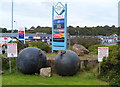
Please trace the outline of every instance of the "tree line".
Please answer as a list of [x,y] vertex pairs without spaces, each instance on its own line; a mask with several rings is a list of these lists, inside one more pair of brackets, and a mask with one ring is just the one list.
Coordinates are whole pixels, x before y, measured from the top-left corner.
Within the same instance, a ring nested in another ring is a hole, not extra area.
[[[111,35],[112,34],[116,34],[120,35],[120,27],[115,27],[115,25],[110,26],[106,25],[105,26],[101,26],[91,27],[86,27],[88,26],[82,27],[77,26],[75,27],[71,26],[67,27],[68,32],[67,30],[67,32],[71,34],[69,35],[79,35],[77,36],[81,35],[96,36],[100,35],[107,36]],[[28,33],[38,33],[36,32],[40,33],[44,33],[51,34],[52,32],[52,28],[50,27],[43,27],[39,26],[35,27],[33,26],[29,29],[25,28],[27,34]],[[2,33],[10,33],[11,31],[12,30],[8,30],[5,28],[0,28],[1,31],[2,29]],[[19,31],[15,30],[14,29],[14,33],[17,33]]]

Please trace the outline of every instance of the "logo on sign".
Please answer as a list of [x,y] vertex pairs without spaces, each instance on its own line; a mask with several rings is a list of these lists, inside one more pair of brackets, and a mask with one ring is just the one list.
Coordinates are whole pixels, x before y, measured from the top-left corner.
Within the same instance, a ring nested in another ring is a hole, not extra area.
[[24,39],[24,34],[19,34],[19,39]]
[[54,24],[60,24],[64,23],[64,19],[56,19],[58,20],[54,20]]
[[62,15],[65,10],[64,11],[64,7],[62,3],[58,2],[56,6],[55,7],[55,11],[58,15]]
[[18,31],[18,34],[24,34],[24,31]]
[[54,33],[54,37],[64,37],[64,33]]
[[59,32],[64,33],[64,29],[55,29],[54,32]]

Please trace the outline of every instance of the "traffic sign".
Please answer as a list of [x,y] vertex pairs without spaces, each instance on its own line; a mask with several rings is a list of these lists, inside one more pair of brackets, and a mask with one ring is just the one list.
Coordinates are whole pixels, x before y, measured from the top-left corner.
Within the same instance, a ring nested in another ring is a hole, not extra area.
[[103,57],[108,57],[109,51],[108,52],[109,48],[107,47],[98,47],[98,62],[102,62],[103,61]]
[[24,39],[24,34],[19,34],[19,39]]
[[54,7],[53,5],[52,14],[52,52],[55,50],[66,50],[67,48],[67,4],[65,4],[65,5],[60,2],[58,2]]
[[8,43],[7,46],[7,57],[17,57],[17,44],[15,43]]
[[25,28],[19,28],[18,33],[18,38],[24,45],[25,43]]

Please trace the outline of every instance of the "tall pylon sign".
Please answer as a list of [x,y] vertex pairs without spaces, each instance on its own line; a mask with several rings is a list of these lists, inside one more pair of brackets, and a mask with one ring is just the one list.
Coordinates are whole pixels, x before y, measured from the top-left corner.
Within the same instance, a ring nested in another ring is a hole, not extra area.
[[52,5],[52,52],[55,50],[66,50],[67,46],[67,4],[63,4],[60,2],[56,3],[53,7]]

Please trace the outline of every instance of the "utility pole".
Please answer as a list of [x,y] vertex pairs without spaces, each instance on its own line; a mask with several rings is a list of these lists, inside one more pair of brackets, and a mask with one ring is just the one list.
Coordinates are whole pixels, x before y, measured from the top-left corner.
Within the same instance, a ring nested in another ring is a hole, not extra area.
[[[12,1],[12,11],[11,24],[11,30],[12,28],[11,34],[13,35],[13,0]],[[12,70],[11,67],[11,58],[9,58],[9,62],[10,72],[10,74]],[[12,39],[11,43],[13,43],[13,36],[12,37],[11,35]]]
[[11,24],[12,32],[10,33],[13,33],[13,0],[12,1],[12,19]]

